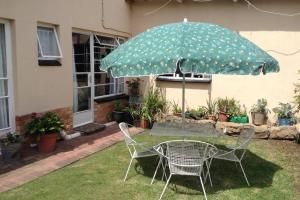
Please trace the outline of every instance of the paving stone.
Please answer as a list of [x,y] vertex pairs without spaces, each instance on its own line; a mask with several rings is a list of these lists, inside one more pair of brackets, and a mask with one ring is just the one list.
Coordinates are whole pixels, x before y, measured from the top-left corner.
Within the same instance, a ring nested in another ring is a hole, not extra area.
[[[26,165],[19,165],[20,167],[11,171],[4,173],[0,174],[0,192],[3,192],[9,190],[33,180],[37,178],[45,175],[53,171],[66,166],[78,160],[88,156],[98,151],[106,148],[122,140],[123,138],[121,133],[117,125],[113,124],[114,125],[109,126],[103,131],[99,134],[96,133],[92,135],[84,136],[67,141],[58,142],[56,151],[50,154],[41,154],[36,151],[34,157],[34,150],[28,156],[23,159],[28,160],[29,156],[31,163]],[[130,128],[130,132],[135,135],[144,129],[136,128]],[[2,172],[0,166],[0,173]],[[9,166],[5,166],[6,168]]]

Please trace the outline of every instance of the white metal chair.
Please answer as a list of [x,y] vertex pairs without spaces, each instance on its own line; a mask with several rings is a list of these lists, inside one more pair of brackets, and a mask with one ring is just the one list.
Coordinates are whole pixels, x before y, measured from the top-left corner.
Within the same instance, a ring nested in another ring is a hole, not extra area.
[[123,122],[119,124],[119,129],[120,127],[121,131],[123,134],[125,142],[130,154],[131,158],[129,165],[127,170],[123,181],[125,182],[127,178],[132,162],[135,159],[149,157],[156,156],[158,155],[156,151],[152,148],[154,147],[148,148],[144,147],[145,143],[139,143],[132,139],[129,133],[128,125],[125,123]]
[[[234,162],[239,163],[240,166],[248,186],[250,186],[250,185],[245,172],[242,165],[242,159],[243,159],[246,152],[247,148],[250,143],[253,136],[254,136],[255,132],[254,128],[249,128],[245,129],[242,129],[242,130],[238,138],[235,146],[227,146],[228,150],[224,150],[218,149],[218,150],[217,154],[213,157],[213,159],[217,159],[230,161]],[[241,151],[239,156],[237,153],[239,151]]]
[[[203,172],[205,163],[209,156],[212,149],[215,149],[216,153],[216,147],[207,143],[202,142],[198,141],[188,140],[175,140],[173,141],[168,141],[160,144],[155,147],[155,149],[159,149],[158,153],[160,154],[163,152],[165,153],[161,156],[167,160],[167,164],[169,168],[170,174],[168,178],[164,188],[161,194],[160,199],[162,199],[164,193],[168,185],[170,180],[173,175],[196,176],[198,176],[200,180],[205,199],[207,200],[207,198],[204,186],[202,177],[201,176]],[[160,151],[164,149],[166,151]]]

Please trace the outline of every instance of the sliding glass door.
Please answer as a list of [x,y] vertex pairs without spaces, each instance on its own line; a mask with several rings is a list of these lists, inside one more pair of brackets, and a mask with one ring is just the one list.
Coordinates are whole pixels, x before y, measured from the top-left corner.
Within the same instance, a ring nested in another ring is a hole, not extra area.
[[9,24],[6,22],[0,21],[0,135],[7,132],[12,131],[13,131],[14,127],[14,124],[12,108],[12,88],[11,71],[10,48],[10,37]]

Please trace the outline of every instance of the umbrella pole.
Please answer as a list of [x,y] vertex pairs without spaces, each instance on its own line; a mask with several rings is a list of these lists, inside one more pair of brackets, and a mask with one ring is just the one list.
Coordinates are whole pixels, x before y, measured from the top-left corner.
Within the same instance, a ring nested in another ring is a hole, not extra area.
[[182,129],[184,129],[185,121],[185,73],[183,73],[183,77],[182,88]]

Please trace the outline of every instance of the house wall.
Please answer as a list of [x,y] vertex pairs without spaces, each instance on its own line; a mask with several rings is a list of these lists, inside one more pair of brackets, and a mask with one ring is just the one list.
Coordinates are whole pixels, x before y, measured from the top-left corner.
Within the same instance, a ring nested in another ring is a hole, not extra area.
[[[18,117],[25,116],[32,112],[41,112],[59,109],[63,110],[72,108],[73,100],[72,93],[73,89],[72,84],[72,29],[93,31],[102,34],[110,34],[128,37],[130,35],[123,32],[130,32],[130,5],[122,0],[89,0],[28,0],[24,1],[16,0],[0,0],[0,19],[5,19],[10,20],[12,26],[13,58],[13,75],[15,99],[15,115]],[[56,67],[42,67],[38,65],[37,32],[37,23],[48,23],[57,26],[57,30],[63,55],[62,62],[62,66]],[[102,27],[102,1],[104,6],[104,24],[106,28]],[[107,27],[121,30],[122,32],[106,29]],[[69,114],[69,119],[73,114]]]
[[[281,69],[279,73],[262,76],[242,76],[220,75],[213,75],[213,80],[211,84],[187,84],[186,100],[187,106],[191,108],[200,105],[205,105],[207,99],[214,99],[218,97],[234,97],[247,107],[248,111],[258,98],[267,98],[269,104],[269,108],[273,108],[280,102],[292,102],[294,93],[294,84],[299,78],[298,71],[300,68],[300,33],[300,16],[292,17],[287,17],[261,13],[247,7],[247,4],[241,0],[237,3],[227,0],[216,0],[211,2],[203,3],[192,2],[191,0],[186,0],[181,5],[175,1],[155,13],[148,15],[145,14],[161,6],[165,1],[137,1],[132,4],[131,23],[133,35],[140,33],[151,27],[168,23],[179,22],[186,18],[190,21],[214,23],[228,28],[238,32],[242,35],[262,48],[279,61]],[[294,0],[253,0],[252,2],[258,7],[267,10],[288,13],[300,12],[300,1]],[[168,100],[175,99],[181,106],[181,84],[165,83],[161,82],[157,85],[162,88]],[[298,51],[298,53],[289,55],[283,55],[291,53]],[[281,52],[276,54],[274,51]]]

